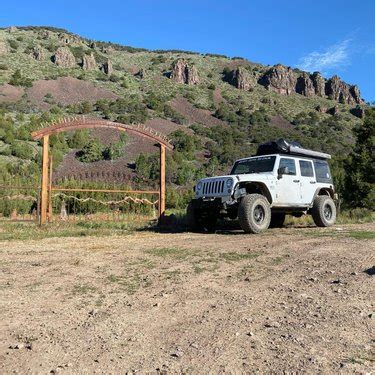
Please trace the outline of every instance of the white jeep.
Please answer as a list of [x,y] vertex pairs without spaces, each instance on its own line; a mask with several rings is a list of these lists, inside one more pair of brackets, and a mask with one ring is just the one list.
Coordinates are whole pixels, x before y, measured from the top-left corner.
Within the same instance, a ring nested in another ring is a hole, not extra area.
[[282,227],[284,223],[286,214],[299,217],[305,214],[311,214],[316,225],[323,227],[331,226],[335,223],[337,198],[327,160],[331,158],[330,155],[305,149],[294,143],[290,144],[282,139],[275,142],[269,142],[260,146],[256,156],[241,159],[236,161],[229,175],[200,179],[195,187],[195,198],[189,204],[187,208],[187,219],[188,225],[192,230],[206,229],[210,230],[214,229],[218,218],[222,217],[237,218],[242,229],[247,233],[259,233],[270,227]]

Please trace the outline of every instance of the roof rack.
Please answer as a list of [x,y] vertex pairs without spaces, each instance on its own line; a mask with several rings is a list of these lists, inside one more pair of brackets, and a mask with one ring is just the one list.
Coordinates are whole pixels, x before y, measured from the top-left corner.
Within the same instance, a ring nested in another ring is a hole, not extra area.
[[300,155],[307,156],[315,158],[326,159],[331,159],[331,155],[329,154],[315,151],[306,149],[303,148],[290,145],[289,148],[289,153],[295,155]]
[[280,139],[275,141],[270,141],[259,145],[256,155],[261,155],[278,154],[288,154],[293,155],[306,156],[314,158],[325,159],[331,159],[331,155],[324,153],[306,149],[303,148],[299,143],[286,141],[285,139]]

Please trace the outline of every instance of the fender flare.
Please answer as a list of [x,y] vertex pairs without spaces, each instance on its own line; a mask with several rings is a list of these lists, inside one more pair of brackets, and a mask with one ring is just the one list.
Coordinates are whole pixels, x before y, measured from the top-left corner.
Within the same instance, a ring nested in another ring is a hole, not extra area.
[[[267,186],[264,182],[256,181],[251,181],[247,182],[243,181],[238,184],[238,188],[246,188],[247,192],[250,193],[260,193],[266,197],[270,204],[272,204],[273,200],[273,199],[272,195]],[[255,189],[251,188],[255,187]]]
[[[315,199],[318,195],[326,195],[334,199],[334,193],[333,189],[325,187],[319,187],[321,188],[317,188],[314,194],[311,204],[313,204],[313,203]],[[319,193],[323,192],[322,193],[322,194]]]

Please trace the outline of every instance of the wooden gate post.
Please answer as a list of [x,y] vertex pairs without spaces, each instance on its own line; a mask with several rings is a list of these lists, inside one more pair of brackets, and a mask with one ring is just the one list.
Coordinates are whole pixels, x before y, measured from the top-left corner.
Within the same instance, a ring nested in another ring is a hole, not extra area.
[[49,175],[48,177],[49,155],[49,135],[45,135],[43,138],[42,161],[42,166],[41,189],[41,193],[40,216],[40,225],[45,225],[47,220],[48,198],[48,183]]
[[47,218],[48,222],[52,221],[53,212],[52,203],[52,179],[53,161],[53,157],[52,153],[50,154],[49,155],[49,164],[48,162],[49,168],[49,172],[48,191],[48,199]]
[[159,204],[159,223],[165,213],[165,146],[162,144],[160,144],[160,183]]

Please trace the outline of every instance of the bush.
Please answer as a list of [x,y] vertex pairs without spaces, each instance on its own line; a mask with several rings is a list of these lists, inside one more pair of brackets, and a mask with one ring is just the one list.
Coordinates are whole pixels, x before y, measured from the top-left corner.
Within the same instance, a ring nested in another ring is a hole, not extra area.
[[103,148],[99,141],[95,139],[91,139],[83,148],[78,154],[78,158],[81,162],[88,163],[94,162],[98,161],[103,160]]
[[33,148],[28,143],[24,142],[14,141],[11,145],[11,153],[12,155],[21,159],[26,159],[24,160],[30,159],[31,155],[33,155]]
[[89,130],[85,129],[83,130],[79,130],[75,131],[70,137],[69,136],[67,142],[69,147],[73,149],[81,149],[88,143],[90,135]]
[[19,69],[17,69],[13,74],[9,82],[10,85],[17,86],[31,87],[32,85],[32,80],[28,78],[22,76],[22,75]]
[[13,50],[17,50],[19,45],[15,40],[8,40],[9,45]]

